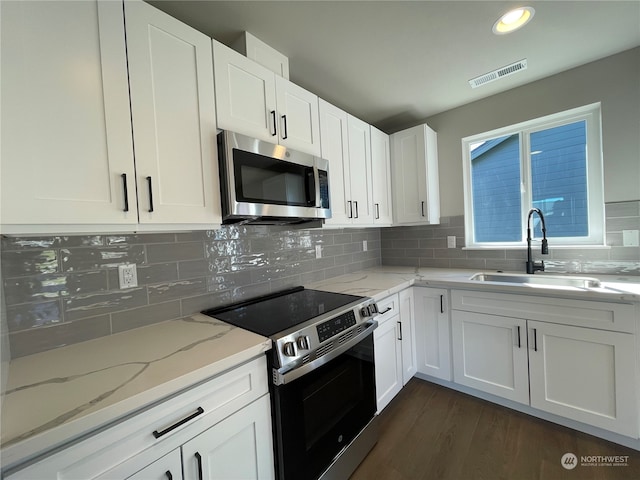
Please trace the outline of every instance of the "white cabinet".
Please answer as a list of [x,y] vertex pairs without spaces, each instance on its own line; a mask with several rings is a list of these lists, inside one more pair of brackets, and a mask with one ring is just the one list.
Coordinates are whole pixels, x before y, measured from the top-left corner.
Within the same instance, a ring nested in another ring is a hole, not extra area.
[[377,398],[377,410],[379,414],[395,396],[399,393],[403,386],[402,346],[400,338],[398,325],[400,320],[399,313],[399,298],[397,294],[377,303],[380,311],[384,313],[375,319],[380,323],[374,333],[376,390]]
[[[201,224],[207,228],[221,223],[219,183],[217,164],[216,129],[212,50],[210,38],[144,2],[126,1],[125,6],[127,48],[138,198],[140,230],[145,230],[148,224]],[[135,206],[135,190],[131,190],[131,207]]]
[[266,444],[266,439],[271,439],[271,415],[269,397],[265,395],[245,408],[202,433],[182,446],[185,478],[192,479],[221,480],[237,479],[250,480],[268,480],[274,478],[274,468],[271,443]]
[[529,404],[529,390],[526,335],[526,321],[521,319],[489,315],[463,311],[452,311],[452,327],[454,374],[454,382],[524,404]]
[[636,394],[634,378],[636,357],[634,335],[532,321],[528,321],[529,351],[529,367],[532,407],[632,437],[638,437]]
[[448,381],[452,380],[451,342],[448,291],[444,289],[413,287],[413,293],[415,305],[415,336],[417,363],[417,371],[422,374],[428,375]]
[[109,480],[116,478],[132,478],[136,479],[169,478],[165,472],[169,471],[173,479],[188,478],[198,478],[193,469],[194,452],[198,452],[204,462],[209,462],[212,456],[216,458],[216,466],[203,462],[203,468],[210,468],[207,478],[273,478],[273,455],[266,359],[262,356],[127,417],[62,449],[56,449],[41,460],[25,467],[15,466],[6,478],[12,480],[42,478],[73,478]]
[[371,170],[372,184],[371,184],[373,208],[373,223],[377,226],[390,226],[393,222],[391,183],[390,158],[390,143],[389,136],[371,125],[370,129],[371,135]]
[[43,233],[211,228],[221,222],[215,138],[216,131],[210,42],[207,37],[143,2],[122,3],[107,1],[79,2],[2,2],[2,224],[2,233]]
[[438,162],[436,134],[428,125],[423,124],[391,135],[391,151],[393,206],[394,225],[406,225],[437,224],[440,220]]
[[365,226],[374,224],[371,165],[371,142],[369,125],[325,101],[320,98],[321,156],[329,161],[330,203],[333,217],[324,223],[328,226]]
[[635,320],[637,313],[634,305],[517,295],[460,291],[452,291],[452,329],[454,372],[454,382],[531,406],[536,409],[634,438],[639,438],[638,422],[635,335]]
[[377,407],[379,413],[397,394],[402,388],[416,373],[416,363],[414,333],[413,296],[410,289],[406,289],[397,294],[392,295],[377,303],[380,313],[376,318],[379,324],[378,328],[374,332],[375,363],[376,375]]
[[213,40],[214,73],[216,90],[216,110],[218,127],[315,155],[320,155],[320,135],[318,105],[318,97],[259,64],[218,42]]
[[[43,225],[56,224],[58,231],[73,224],[132,226],[137,223],[135,174],[131,133],[123,11],[121,2],[0,2],[1,29],[2,95],[1,205],[2,233],[20,233],[41,232]],[[129,210],[125,212],[125,189],[129,194]]]

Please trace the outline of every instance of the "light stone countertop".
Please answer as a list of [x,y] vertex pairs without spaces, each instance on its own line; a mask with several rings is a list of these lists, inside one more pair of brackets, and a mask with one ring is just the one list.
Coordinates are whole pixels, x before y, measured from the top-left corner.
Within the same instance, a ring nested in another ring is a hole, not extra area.
[[271,348],[271,340],[200,314],[180,319],[168,321],[13,360],[9,363],[7,385],[2,400],[1,434],[3,467],[33,456],[85,434],[254,358]]
[[[582,274],[575,276],[596,278],[600,280],[604,288],[586,288],[527,284],[521,285],[507,283],[474,281],[469,279],[478,270],[449,269],[379,266],[348,274],[307,285],[308,288],[370,297],[377,301],[413,285],[431,287],[483,290],[484,291],[576,299],[632,303],[640,302],[640,277],[635,276],[596,275]],[[547,272],[543,275],[560,275],[552,272]],[[520,274],[522,272],[505,272]]]

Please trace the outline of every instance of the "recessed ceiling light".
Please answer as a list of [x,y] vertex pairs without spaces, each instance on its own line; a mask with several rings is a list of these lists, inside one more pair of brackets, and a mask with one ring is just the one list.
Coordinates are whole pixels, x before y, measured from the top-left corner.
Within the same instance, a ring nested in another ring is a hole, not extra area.
[[509,11],[500,17],[493,26],[493,33],[500,35],[512,32],[520,28],[529,22],[533,18],[535,11],[532,7],[519,7]]

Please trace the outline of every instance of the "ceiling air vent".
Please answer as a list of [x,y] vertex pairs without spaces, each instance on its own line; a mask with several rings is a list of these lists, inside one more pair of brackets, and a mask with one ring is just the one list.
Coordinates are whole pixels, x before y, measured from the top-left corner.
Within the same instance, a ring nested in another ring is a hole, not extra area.
[[525,59],[500,68],[491,72],[489,72],[468,81],[472,88],[476,88],[480,86],[497,80],[506,76],[514,74],[527,68],[527,60]]

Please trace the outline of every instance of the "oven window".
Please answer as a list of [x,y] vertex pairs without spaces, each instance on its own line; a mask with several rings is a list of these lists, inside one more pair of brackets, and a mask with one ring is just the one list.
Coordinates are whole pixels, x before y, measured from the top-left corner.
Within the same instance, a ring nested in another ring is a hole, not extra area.
[[316,479],[331,463],[337,454],[353,440],[375,415],[376,408],[375,377],[373,358],[373,335],[369,335],[349,350],[321,367],[285,385],[273,386],[274,427],[279,479],[294,480]]
[[315,191],[313,191],[313,168],[307,167],[282,160],[271,158],[242,150],[234,149],[233,154],[236,195],[237,202],[261,203],[279,205],[304,206],[313,206],[315,202]]

